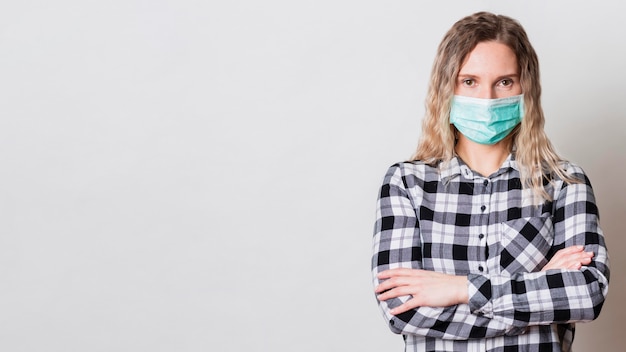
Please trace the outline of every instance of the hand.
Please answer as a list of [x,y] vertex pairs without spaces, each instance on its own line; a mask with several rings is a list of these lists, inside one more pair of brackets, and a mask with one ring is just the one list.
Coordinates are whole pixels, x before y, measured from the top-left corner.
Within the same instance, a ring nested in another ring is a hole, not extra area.
[[396,315],[420,306],[439,307],[445,307],[468,302],[468,298],[467,277],[451,275],[425,270],[401,268],[384,271],[378,274],[378,278],[385,281],[376,287],[375,293],[380,294],[376,297],[382,301],[403,296],[411,295],[413,297],[399,306],[391,310],[390,313]]
[[577,246],[571,246],[557,251],[551,259],[541,270],[544,271],[551,269],[569,269],[578,270],[584,265],[589,265],[594,254],[593,252],[584,252],[584,246],[580,245]]

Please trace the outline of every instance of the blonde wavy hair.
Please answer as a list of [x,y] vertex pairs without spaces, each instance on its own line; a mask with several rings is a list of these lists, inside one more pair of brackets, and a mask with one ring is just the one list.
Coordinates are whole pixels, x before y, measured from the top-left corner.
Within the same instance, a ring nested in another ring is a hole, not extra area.
[[550,177],[555,175],[569,183],[578,181],[567,174],[561,166],[563,160],[557,154],[544,131],[544,116],[540,101],[541,90],[538,58],[522,26],[515,20],[509,17],[486,12],[479,12],[457,21],[444,37],[438,48],[432,71],[427,96],[421,136],[417,149],[411,160],[419,160],[432,165],[450,161],[455,155],[455,127],[449,123],[449,115],[457,77],[465,58],[480,42],[491,41],[502,43],[510,47],[516,55],[520,76],[520,82],[524,96],[525,113],[521,123],[511,133],[511,147],[515,149],[515,158],[520,168],[522,185],[540,199],[551,200],[550,195],[544,190],[544,180],[549,181]]

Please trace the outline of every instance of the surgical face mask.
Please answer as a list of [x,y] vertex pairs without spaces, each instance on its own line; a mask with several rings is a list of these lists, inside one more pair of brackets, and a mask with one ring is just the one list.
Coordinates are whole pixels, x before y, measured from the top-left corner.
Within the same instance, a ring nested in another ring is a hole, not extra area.
[[450,123],[454,125],[465,137],[479,144],[492,145],[504,139],[521,121],[524,113],[523,98],[523,94],[506,98],[492,99],[482,99],[455,95],[452,102],[450,117]]

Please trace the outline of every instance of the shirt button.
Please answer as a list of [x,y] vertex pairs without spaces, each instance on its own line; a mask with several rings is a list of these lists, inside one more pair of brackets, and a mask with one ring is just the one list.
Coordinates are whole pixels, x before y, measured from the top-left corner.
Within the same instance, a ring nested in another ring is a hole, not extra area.
[[483,183],[483,184],[485,187],[488,186],[489,182],[488,180],[484,180]]
[[484,269],[483,266],[479,266],[478,269],[480,272],[483,272]]
[[484,238],[484,234],[480,233],[482,234],[479,234],[478,238],[479,236],[479,239],[483,239]]
[[486,207],[485,205],[482,205],[480,209],[482,210],[480,211],[485,211]]

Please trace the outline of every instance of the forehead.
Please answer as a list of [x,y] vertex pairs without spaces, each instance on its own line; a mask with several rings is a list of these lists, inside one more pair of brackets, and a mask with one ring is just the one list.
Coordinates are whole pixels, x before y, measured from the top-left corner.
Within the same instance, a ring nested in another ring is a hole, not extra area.
[[488,73],[511,74],[519,74],[519,69],[515,52],[507,45],[499,42],[491,41],[478,43],[470,53],[463,60],[459,74],[475,74]]

